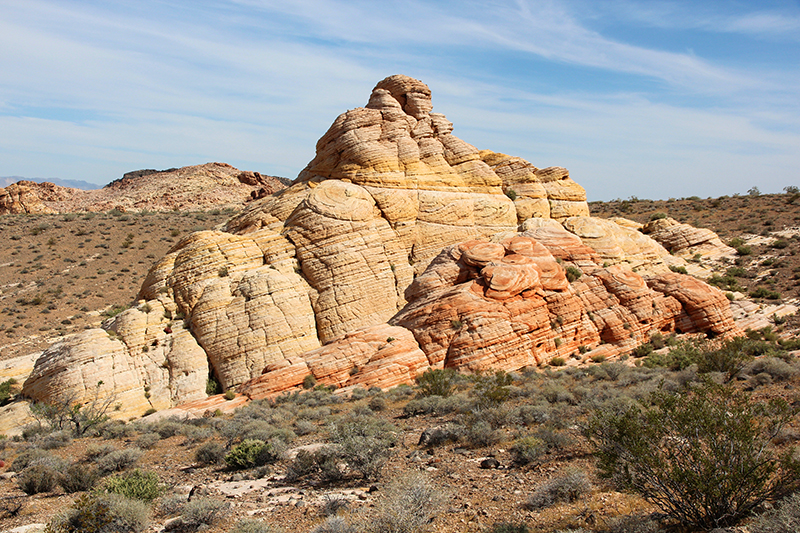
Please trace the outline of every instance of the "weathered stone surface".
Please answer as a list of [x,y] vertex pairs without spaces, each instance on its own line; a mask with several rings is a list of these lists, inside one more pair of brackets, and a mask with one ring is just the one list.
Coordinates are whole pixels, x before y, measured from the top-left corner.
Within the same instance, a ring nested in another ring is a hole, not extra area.
[[722,242],[716,233],[708,229],[702,228],[696,228],[687,224],[680,223],[671,217],[650,221],[641,228],[642,232],[658,242],[671,253],[683,258],[691,258],[698,254],[707,258],[716,259],[723,257],[732,257],[736,256],[736,251]]
[[[140,303],[105,325],[106,330],[89,330],[43,353],[25,384],[25,393],[35,400],[69,396],[83,402],[98,392],[119,397],[125,417],[186,402],[204,403],[205,377],[211,372],[225,388],[238,387],[250,398],[264,397],[300,387],[305,377],[312,374],[319,382],[346,388],[358,385],[386,387],[409,382],[426,369],[447,367],[475,371],[491,368],[510,370],[584,352],[583,347],[611,356],[642,344],[652,331],[706,331],[725,335],[734,330],[727,301],[701,282],[685,282],[671,275],[667,266],[678,260],[628,220],[610,221],[589,217],[585,192],[561,166],[540,169],[519,158],[480,150],[452,135],[453,124],[432,109],[430,90],[421,81],[394,75],[377,84],[366,107],[342,113],[317,144],[316,155],[289,189],[255,200],[222,231],[203,231],[185,237],[152,267],[139,293]],[[229,179],[249,188],[266,186],[261,176],[214,164],[203,171],[221,183]],[[128,176],[108,188],[126,190],[148,176]],[[170,204],[180,204],[180,194],[169,188]]]
[[413,381],[415,377],[429,367],[429,361],[420,349],[411,332],[401,327],[380,324],[354,331],[333,340],[325,346],[298,356],[288,358],[266,366],[262,375],[242,385],[240,392],[254,399],[268,397],[284,391],[301,388],[305,377],[311,375],[320,383],[331,384],[341,388],[363,385],[385,388]]
[[33,182],[24,180],[11,184],[4,188],[0,187],[0,215],[9,214],[38,214],[55,213],[56,211],[48,206],[43,202],[41,197],[47,194],[51,186],[54,190],[63,189],[51,183],[40,184]]
[[610,264],[627,263],[634,269],[644,269],[652,273],[669,271],[664,259],[670,253],[654,240],[627,225],[622,225],[613,221],[592,217],[572,217],[563,221],[564,228],[578,236],[583,243],[596,251],[602,262]]

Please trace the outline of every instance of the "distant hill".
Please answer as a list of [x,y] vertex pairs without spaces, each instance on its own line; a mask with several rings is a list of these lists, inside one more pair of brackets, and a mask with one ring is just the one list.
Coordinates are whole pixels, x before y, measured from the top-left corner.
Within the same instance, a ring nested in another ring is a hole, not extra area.
[[81,180],[65,180],[57,178],[30,178],[19,176],[8,176],[6,177],[0,177],[0,187],[6,187],[19,181],[25,180],[38,183],[49,182],[64,187],[74,188],[84,190],[93,190],[101,188],[99,185]]
[[15,213],[65,213],[89,211],[128,210],[199,210],[219,208],[241,209],[246,202],[265,197],[287,187],[284,180],[250,171],[242,171],[224,163],[206,163],[208,164],[162,170],[148,169],[133,171],[101,188],[94,184],[81,183],[89,186],[88,190],[75,187],[65,187],[58,184],[58,180],[42,180],[38,183],[17,183],[23,178],[16,176],[0,179],[12,181],[0,189],[0,214]]

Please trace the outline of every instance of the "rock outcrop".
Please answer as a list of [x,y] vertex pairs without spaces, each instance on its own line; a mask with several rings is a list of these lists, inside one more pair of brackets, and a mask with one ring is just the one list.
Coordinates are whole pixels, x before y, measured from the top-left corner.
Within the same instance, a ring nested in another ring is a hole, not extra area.
[[732,258],[736,256],[736,250],[724,244],[718,236],[713,231],[703,228],[696,228],[687,224],[680,223],[672,218],[667,217],[650,221],[641,228],[641,232],[658,242],[672,254],[685,259],[693,258],[698,255],[710,259],[718,259],[722,257],[728,257]]
[[225,163],[209,163],[200,165],[162,171],[148,170],[131,172],[101,189],[89,191],[55,185],[49,182],[39,183],[21,181],[0,189],[0,214],[95,212],[117,209],[126,210],[168,210],[224,208],[240,209],[245,203],[257,198],[262,198],[286,187],[278,178],[247,171],[241,171]]
[[[408,382],[427,368],[512,369],[595,350],[611,356],[632,349],[655,331],[708,332],[718,336],[735,332],[727,299],[715,288],[668,271],[673,258],[661,245],[624,221],[606,221],[590,217],[583,189],[560,167],[540,169],[523,159],[478,149],[452,135],[453,125],[433,110],[429,88],[420,81],[394,75],[377,84],[366,107],[342,113],[317,144],[317,154],[289,188],[252,202],[221,231],[204,231],[187,236],[152,267],[140,291],[138,307],[118,315],[101,330],[91,330],[51,348],[38,361],[22,392],[32,399],[46,399],[61,393],[87,399],[98,390],[124,399],[125,414],[197,400],[204,395],[206,376],[211,372],[225,389],[237,387],[251,397],[263,397],[301,386],[306,375],[339,387],[390,386]],[[233,169],[217,169],[255,187],[259,177],[243,176]]]

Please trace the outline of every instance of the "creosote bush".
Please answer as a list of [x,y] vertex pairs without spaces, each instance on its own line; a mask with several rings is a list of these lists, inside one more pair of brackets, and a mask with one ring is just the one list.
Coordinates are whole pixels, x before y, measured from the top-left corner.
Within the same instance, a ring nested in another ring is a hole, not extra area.
[[457,375],[455,371],[451,369],[436,369],[430,368],[417,378],[418,392],[419,396],[435,396],[448,397],[453,393],[457,379]]
[[707,381],[694,389],[671,393],[661,390],[654,392],[647,407],[631,406],[624,410],[598,410],[587,427],[586,434],[594,445],[601,472],[622,487],[634,490],[659,507],[668,515],[686,526],[708,529],[732,525],[749,515],[763,502],[776,499],[800,488],[800,462],[787,453],[779,457],[770,442],[792,414],[783,399],[774,399],[766,403],[754,401],[744,393]]

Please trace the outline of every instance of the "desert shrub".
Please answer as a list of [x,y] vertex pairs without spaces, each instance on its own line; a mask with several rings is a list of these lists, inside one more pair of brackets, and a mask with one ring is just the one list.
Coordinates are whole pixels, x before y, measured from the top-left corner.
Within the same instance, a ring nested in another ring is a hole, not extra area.
[[188,501],[188,496],[179,494],[170,494],[161,497],[156,506],[157,514],[162,517],[171,517],[182,513]]
[[126,438],[131,437],[136,433],[136,429],[132,424],[128,424],[121,420],[109,420],[94,427],[89,434],[95,434],[109,440]]
[[551,409],[549,405],[527,405],[523,404],[514,408],[509,416],[519,424],[530,426],[544,423],[551,419]]
[[323,504],[321,510],[322,514],[327,517],[334,516],[347,509],[348,505],[348,501],[345,497],[338,495],[332,495],[328,494],[323,497]]
[[717,349],[707,349],[700,351],[697,355],[696,360],[698,367],[698,372],[702,373],[717,372],[724,373],[728,382],[737,376],[745,366],[748,360],[752,358],[749,352],[749,347],[754,341],[742,337],[726,340],[722,346]]
[[779,398],[763,404],[730,387],[708,382],[678,395],[656,390],[650,397],[651,407],[596,411],[587,428],[587,435],[594,446],[601,472],[622,487],[634,490],[658,506],[668,515],[685,525],[702,528],[724,527],[736,523],[764,502],[788,494],[800,487],[800,463],[787,454],[779,458],[769,442],[790,417],[790,408]]
[[652,221],[667,218],[667,213],[663,212],[656,212],[652,214],[651,215],[649,220]]
[[101,473],[109,473],[122,471],[134,465],[143,455],[143,451],[138,448],[133,447],[120,450],[116,450],[102,457],[96,461],[96,466]]
[[230,451],[224,458],[225,462],[232,468],[237,469],[242,469],[265,465],[276,461],[279,457],[278,453],[273,444],[255,439],[246,439]]
[[546,508],[561,502],[574,502],[585,494],[591,491],[592,487],[587,476],[584,472],[577,470],[573,470],[556,477],[538,486],[526,501],[525,507],[529,509],[539,509]]
[[388,422],[380,418],[372,416],[351,416],[341,418],[333,423],[330,430],[332,441],[337,444],[339,453],[350,469],[357,472],[365,479],[377,479],[383,466],[391,453],[391,448],[398,440],[397,428]]
[[517,196],[518,196],[516,192],[512,189],[511,190],[510,188],[505,190],[505,194],[509,199],[513,201],[516,200]]
[[626,515],[613,518],[607,521],[607,527],[603,533],[660,533],[662,529],[656,520],[648,516],[636,515]]
[[571,440],[565,432],[555,429],[549,425],[537,428],[534,433],[535,438],[543,442],[547,450],[560,450],[565,448],[570,444]]
[[378,533],[417,533],[425,530],[432,520],[440,511],[444,503],[444,494],[442,490],[437,488],[429,479],[420,474],[416,473],[407,475],[393,481],[387,488],[384,497],[377,503],[377,514],[367,526],[367,531]]
[[149,425],[149,432],[157,433],[162,439],[166,439],[181,434],[183,430],[183,422],[175,418],[166,418]]
[[160,434],[153,432],[145,433],[138,437],[135,442],[137,447],[144,449],[150,449],[154,447],[161,439]]
[[184,508],[180,520],[181,525],[180,529],[192,531],[200,528],[214,525],[220,521],[229,507],[227,503],[211,498],[201,498],[190,501]]
[[294,432],[298,435],[306,435],[310,434],[315,433],[318,429],[317,425],[307,420],[297,420],[294,424]]
[[213,465],[221,463],[225,460],[225,448],[219,442],[211,441],[213,442],[208,442],[201,445],[195,450],[195,460],[202,465]]
[[14,379],[10,379],[0,383],[0,406],[4,405],[9,402],[12,396],[12,387],[18,382]]
[[464,431],[462,427],[456,424],[449,423],[443,425],[425,429],[422,433],[418,442],[419,446],[433,447],[452,442],[457,442],[462,436]]
[[753,360],[744,370],[745,373],[752,375],[764,373],[768,374],[771,378],[777,381],[781,381],[789,379],[797,373],[797,369],[783,360],[776,357],[764,357]]
[[550,365],[556,367],[560,367],[565,365],[566,363],[565,359],[562,357],[553,357],[549,362]]
[[666,367],[673,371],[682,370],[697,362],[702,352],[707,349],[706,343],[702,341],[687,339],[678,341],[672,346],[667,354],[653,353],[644,359],[644,366],[651,368],[656,367]]
[[379,412],[385,410],[387,406],[386,400],[381,396],[374,396],[369,400],[368,405],[371,410],[375,412]]
[[69,445],[72,440],[72,432],[67,430],[62,430],[58,431],[48,432],[37,436],[35,440],[37,446],[44,449],[53,449],[63,447]]
[[796,493],[780,501],[776,508],[767,511],[754,519],[748,524],[748,530],[752,533],[794,533],[800,530],[800,493]]
[[131,500],[117,494],[99,493],[91,493],[81,497],[64,513],[57,516],[49,522],[45,531],[49,533],[138,533],[144,531],[149,524],[149,508],[143,501]]
[[94,462],[108,454],[118,450],[116,447],[110,444],[100,444],[90,443],[86,448],[85,453],[87,460]]
[[477,448],[490,446],[499,442],[502,438],[501,432],[492,428],[488,422],[482,420],[472,421],[467,422],[465,429],[462,434],[462,439],[466,445]]
[[66,465],[66,461],[46,451],[39,448],[29,448],[19,453],[11,464],[11,471],[20,472],[30,466],[37,464],[44,464],[49,466],[58,471],[62,470]]
[[637,358],[648,357],[654,350],[654,346],[650,343],[646,343],[638,346],[632,351],[632,355]]
[[570,283],[578,279],[582,276],[582,272],[579,268],[572,266],[567,266],[565,270],[567,279]]
[[106,479],[103,486],[106,492],[122,495],[127,498],[150,502],[161,495],[162,491],[157,474],[153,472],[145,472],[138,469],[126,473],[113,475]]
[[510,395],[509,387],[512,383],[512,376],[502,370],[498,370],[491,374],[479,374],[474,377],[475,384],[471,392],[475,400],[476,408],[480,409],[492,407],[499,405],[508,399]]
[[434,396],[428,396],[411,400],[403,408],[406,415],[413,416],[427,414],[434,414],[441,415],[456,412],[462,412],[466,411],[471,402],[462,393],[448,397]]
[[62,398],[48,403],[42,402],[33,403],[30,407],[32,416],[38,420],[40,424],[46,424],[54,430],[70,430],[77,436],[81,436],[92,430],[109,419],[106,413],[115,401],[113,394],[102,399],[99,391],[104,382],[98,381],[93,399],[85,403],[78,403],[73,395],[66,395]]
[[457,375],[455,371],[451,369],[434,369],[430,368],[417,378],[418,392],[419,396],[437,396],[446,397],[451,395],[454,391],[457,379]]
[[685,266],[671,265],[669,265],[669,269],[673,272],[681,274],[688,274],[688,272]]
[[95,469],[79,463],[74,463],[66,467],[62,473],[59,482],[62,488],[68,493],[87,491],[91,490],[95,485],[99,477],[99,472]]
[[231,533],[278,533],[280,530],[262,520],[252,518],[240,519],[231,531]]
[[58,472],[51,466],[46,464],[34,464],[24,469],[16,479],[17,484],[22,491],[30,495],[46,492],[50,492],[55,489],[58,484],[59,476]]
[[752,298],[759,298],[776,300],[781,298],[781,294],[779,292],[768,289],[764,287],[758,287],[754,290],[750,291],[749,296]]
[[515,463],[522,465],[533,463],[539,459],[545,452],[547,448],[546,444],[541,440],[535,437],[528,436],[517,440],[512,444],[510,451]]

